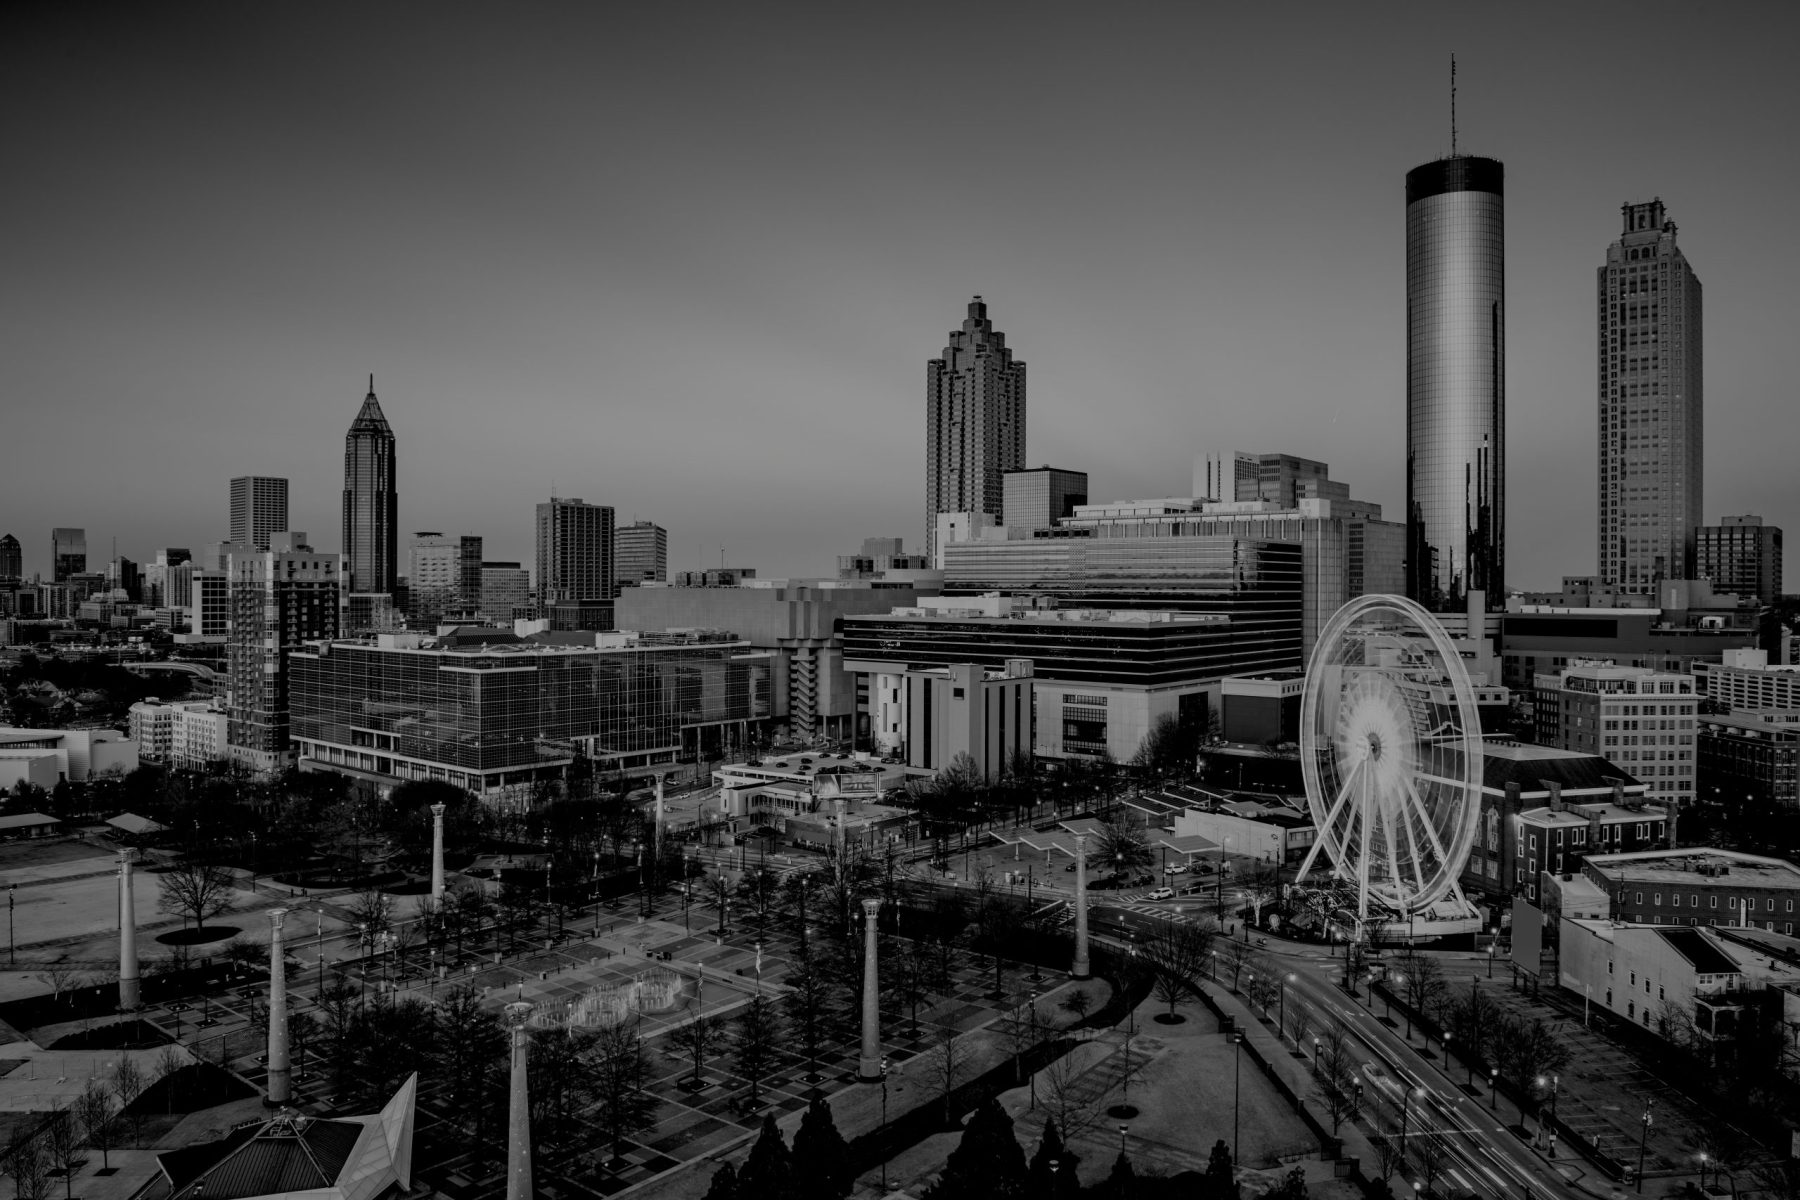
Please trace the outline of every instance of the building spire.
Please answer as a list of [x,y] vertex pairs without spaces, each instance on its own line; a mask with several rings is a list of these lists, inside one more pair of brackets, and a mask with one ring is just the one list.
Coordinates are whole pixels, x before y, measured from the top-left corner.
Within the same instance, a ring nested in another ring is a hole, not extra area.
[[373,373],[371,372],[369,376],[369,395],[373,396],[374,392]]
[[1450,106],[1452,149],[1452,158],[1457,155],[1456,86],[1456,61],[1453,51],[1450,60]]

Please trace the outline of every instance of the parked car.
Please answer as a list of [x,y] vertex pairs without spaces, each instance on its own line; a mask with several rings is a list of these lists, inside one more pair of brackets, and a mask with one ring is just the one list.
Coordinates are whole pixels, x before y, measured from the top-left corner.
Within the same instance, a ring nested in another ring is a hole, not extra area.
[[1186,865],[1181,863],[1168,864],[1164,869],[1165,874],[1170,875],[1177,875],[1186,874],[1190,868]]
[[1168,900],[1174,898],[1175,893],[1172,888],[1165,886],[1153,889],[1145,894],[1144,899],[1152,901]]

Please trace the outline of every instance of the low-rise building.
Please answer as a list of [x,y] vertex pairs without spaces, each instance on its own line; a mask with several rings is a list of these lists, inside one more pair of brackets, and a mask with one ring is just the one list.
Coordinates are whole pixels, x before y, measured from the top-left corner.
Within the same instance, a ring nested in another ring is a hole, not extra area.
[[911,767],[937,771],[949,766],[960,756],[967,755],[984,781],[995,781],[1016,762],[1032,756],[1034,699],[1031,661],[1014,659],[995,670],[972,664],[880,670],[872,672],[869,686],[872,740],[878,752],[896,757]]
[[1659,1033],[1690,1024],[1704,1039],[1721,1040],[1734,1035],[1744,1005],[1745,973],[1739,961],[1727,952],[1714,929],[1563,917],[1558,926],[1560,985],[1594,1005]]
[[129,773],[139,765],[137,744],[120,731],[106,729],[52,730],[46,729],[0,728],[0,755],[16,756],[25,752],[46,751],[52,755],[55,766],[55,781],[83,782],[94,776]]
[[1740,648],[1725,653],[1719,663],[1697,663],[1694,670],[1699,693],[1727,712],[1800,709],[1800,665],[1771,665],[1768,652],[1759,648]]
[[719,789],[707,826],[720,826],[734,835],[759,827],[774,827],[790,845],[822,850],[835,845],[857,843],[872,851],[901,842],[912,818],[909,810],[882,803],[882,797],[912,777],[930,775],[862,757],[821,754],[792,756],[730,764],[716,768],[712,776]]
[[1800,901],[1800,868],[1787,860],[1718,849],[1665,849],[1630,853],[1589,855],[1580,869],[1612,898],[1611,917],[1620,922],[1701,927],[1720,926],[1754,926],[1791,936],[1795,931],[1796,901]]
[[1225,855],[1284,865],[1297,865],[1317,839],[1317,830],[1309,812],[1273,797],[1257,798],[1238,796],[1190,786],[1163,789],[1158,797],[1182,807],[1174,816],[1171,832],[1175,837],[1198,836],[1217,844]]
[[1749,710],[1726,715],[1700,716],[1696,747],[1700,799],[1720,804],[1728,797],[1792,807],[1800,805],[1800,710]]

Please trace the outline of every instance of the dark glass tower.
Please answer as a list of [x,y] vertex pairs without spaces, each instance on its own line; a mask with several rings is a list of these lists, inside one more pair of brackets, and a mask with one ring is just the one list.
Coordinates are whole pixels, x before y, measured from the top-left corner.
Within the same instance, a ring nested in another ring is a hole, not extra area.
[[343,506],[344,571],[347,591],[354,593],[393,593],[397,582],[397,510],[395,438],[376,398],[371,375],[369,392],[346,437]]
[[994,330],[981,297],[973,297],[961,330],[952,332],[942,358],[928,362],[928,546],[935,549],[936,517],[939,513],[972,512],[991,514],[997,523],[1002,519],[1004,499],[1002,473],[1025,466],[1026,406],[1025,362],[1015,361],[1003,334]]
[[1504,604],[1505,444],[1505,327],[1503,165],[1496,160],[1457,155],[1417,167],[1406,176],[1407,320],[1407,594],[1433,612],[1463,611],[1469,590],[1483,590],[1490,610]]

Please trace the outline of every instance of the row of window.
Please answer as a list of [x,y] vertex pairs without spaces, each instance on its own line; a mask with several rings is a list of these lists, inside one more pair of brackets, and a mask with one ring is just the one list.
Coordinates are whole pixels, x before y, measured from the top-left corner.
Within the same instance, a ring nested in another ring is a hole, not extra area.
[[[1756,911],[1756,899],[1747,897],[1740,899],[1747,911]],[[1671,901],[1674,907],[1682,906],[1681,893],[1671,892]],[[1776,911],[1776,900],[1771,897],[1766,899],[1765,911],[1772,912]],[[1718,894],[1711,894],[1708,898],[1710,902],[1708,907],[1715,909],[1719,907]],[[1693,907],[1699,907],[1700,894],[1693,893],[1688,904]],[[1652,893],[1653,898],[1652,903],[1661,906],[1663,893],[1657,891]],[[1791,914],[1794,910],[1794,902],[1792,898],[1785,900],[1785,911]],[[1636,891],[1634,897],[1634,903],[1641,905],[1644,901],[1644,892]],[[1735,908],[1739,905],[1734,903],[1729,906]],[[1621,903],[1624,896],[1621,892]]]

